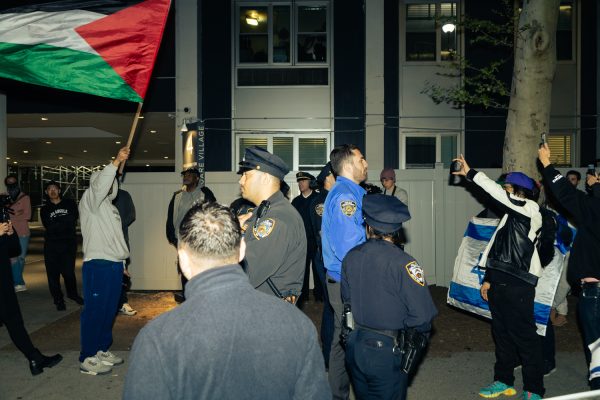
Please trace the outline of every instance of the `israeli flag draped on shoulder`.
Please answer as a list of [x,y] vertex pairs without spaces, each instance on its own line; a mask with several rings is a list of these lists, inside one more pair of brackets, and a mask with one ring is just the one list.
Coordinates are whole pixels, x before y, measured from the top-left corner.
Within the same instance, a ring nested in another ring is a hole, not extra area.
[[[468,224],[455,261],[454,270],[447,299],[448,304],[487,318],[491,318],[488,303],[481,298],[480,289],[486,271],[478,266],[481,256],[497,227],[499,220],[495,219],[472,217]],[[536,294],[534,304],[534,312],[538,334],[545,335],[553,300],[560,278],[565,258],[566,248],[554,246],[555,255],[552,261],[545,267],[536,287]]]

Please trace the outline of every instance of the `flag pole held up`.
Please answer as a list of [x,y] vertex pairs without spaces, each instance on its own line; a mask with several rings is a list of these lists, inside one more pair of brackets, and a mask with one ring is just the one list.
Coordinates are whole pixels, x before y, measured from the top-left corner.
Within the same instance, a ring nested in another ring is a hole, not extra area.
[[[130,148],[134,137],[137,126],[138,121],[140,117],[141,111],[143,104],[143,102],[139,102],[141,103],[138,103],[138,107],[134,118],[132,124],[131,128],[126,147]],[[120,164],[118,172],[121,176],[122,175],[126,160]]]

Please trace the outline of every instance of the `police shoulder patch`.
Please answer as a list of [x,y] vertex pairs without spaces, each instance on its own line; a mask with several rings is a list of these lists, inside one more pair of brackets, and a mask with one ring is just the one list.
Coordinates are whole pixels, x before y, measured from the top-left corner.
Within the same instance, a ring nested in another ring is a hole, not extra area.
[[315,206],[315,212],[318,216],[322,217],[324,208],[324,204],[322,203],[320,203]]
[[405,265],[405,268],[407,272],[411,279],[415,281],[418,285],[424,286],[425,284],[425,279],[423,270],[421,266],[415,261],[412,261]]
[[274,228],[276,223],[274,219],[270,218],[267,218],[259,223],[256,227],[253,228],[253,234],[257,240],[268,237],[272,232]]
[[349,217],[353,216],[356,212],[357,206],[356,202],[349,200],[342,200],[340,204],[341,209],[343,214]]

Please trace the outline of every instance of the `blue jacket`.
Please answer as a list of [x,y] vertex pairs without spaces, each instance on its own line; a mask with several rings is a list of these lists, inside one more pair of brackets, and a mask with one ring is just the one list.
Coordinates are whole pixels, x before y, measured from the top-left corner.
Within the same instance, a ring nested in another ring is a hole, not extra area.
[[348,252],[356,246],[365,242],[366,236],[362,212],[362,199],[366,192],[361,186],[346,178],[338,176],[335,184],[328,195],[324,206],[321,230],[324,264],[329,276],[338,282],[341,280],[341,263]]

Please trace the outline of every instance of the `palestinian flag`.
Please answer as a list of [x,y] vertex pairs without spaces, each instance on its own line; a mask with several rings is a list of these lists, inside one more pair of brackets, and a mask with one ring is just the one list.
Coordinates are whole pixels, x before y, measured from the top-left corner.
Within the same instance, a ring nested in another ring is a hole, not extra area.
[[64,0],[31,5],[24,5],[0,11],[0,77],[66,90],[137,102],[143,102],[162,37],[170,5],[170,0]]

